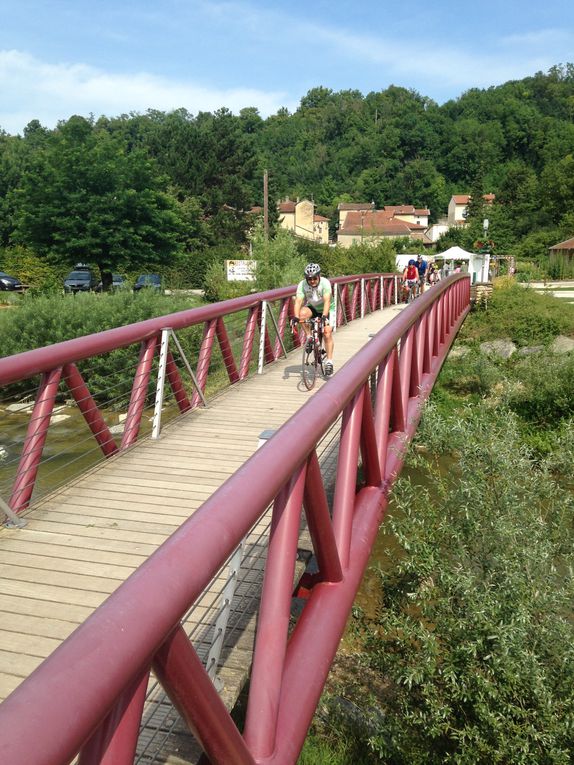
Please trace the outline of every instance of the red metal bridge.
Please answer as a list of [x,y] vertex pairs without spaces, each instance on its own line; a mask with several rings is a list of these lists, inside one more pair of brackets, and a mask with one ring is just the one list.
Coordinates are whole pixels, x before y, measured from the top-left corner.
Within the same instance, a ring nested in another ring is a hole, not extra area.
[[[0,532],[0,731],[0,762],[10,765],[127,765],[135,762],[192,762],[165,739],[158,755],[151,755],[145,742],[150,720],[166,705],[158,693],[167,698],[180,727],[192,733],[206,763],[293,764],[297,760],[362,577],[394,481],[438,373],[470,305],[470,283],[466,275],[453,275],[398,312],[396,275],[368,274],[337,279],[337,358],[350,357],[311,398],[297,384],[299,338],[287,332],[294,288],[285,288],[194,309],[1,359],[0,378],[4,423],[10,413],[27,422],[27,435],[12,438],[0,476],[0,508],[8,521]],[[56,422],[73,405],[102,460],[98,465],[92,453],[87,474],[56,489],[47,478],[62,462],[70,479],[70,459],[49,450]],[[225,698],[225,653],[240,671],[240,686],[250,675],[246,720],[241,732],[230,714],[233,699]],[[309,592],[301,613],[294,618],[291,608],[294,585],[300,575],[303,536],[316,562],[316,572],[306,580]],[[226,645],[233,603],[246,631],[257,621],[255,643],[243,652],[240,639]],[[96,532],[90,515],[81,517],[77,506],[109,520]],[[254,571],[260,583],[248,608],[241,593],[254,586]],[[262,422],[250,414],[266,407],[268,433],[261,433]],[[227,398],[230,390],[249,393],[248,405]],[[151,550],[141,529],[152,522],[155,544]],[[262,448],[244,448],[258,430]],[[115,556],[123,549],[130,542],[129,563]],[[122,526],[112,538],[110,530],[124,510]],[[200,487],[190,485],[191,470],[202,476]],[[24,550],[25,535],[36,545],[32,555]],[[362,341],[345,332],[362,325]],[[221,412],[206,426],[206,411]],[[54,518],[65,523],[56,539]],[[72,526],[80,530],[80,543],[72,539]],[[110,371],[109,381],[102,386],[102,369]],[[115,412],[126,409],[120,426]],[[229,478],[218,466],[227,461]],[[71,545],[79,561],[69,561]],[[84,581],[88,595],[78,595]]]

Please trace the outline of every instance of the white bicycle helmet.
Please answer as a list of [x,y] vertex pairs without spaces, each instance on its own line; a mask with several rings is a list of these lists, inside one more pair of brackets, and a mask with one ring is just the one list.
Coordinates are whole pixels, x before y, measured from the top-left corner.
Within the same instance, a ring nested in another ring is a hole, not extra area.
[[320,275],[321,269],[320,265],[316,263],[309,263],[305,268],[304,272],[306,277],[308,278]]

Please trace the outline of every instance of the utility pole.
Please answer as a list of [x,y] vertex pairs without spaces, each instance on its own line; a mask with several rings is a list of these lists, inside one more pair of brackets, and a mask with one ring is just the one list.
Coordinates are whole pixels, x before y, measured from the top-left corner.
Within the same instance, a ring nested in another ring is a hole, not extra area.
[[268,208],[268,170],[265,168],[263,181],[264,185],[264,231],[265,239],[268,240],[269,231]]

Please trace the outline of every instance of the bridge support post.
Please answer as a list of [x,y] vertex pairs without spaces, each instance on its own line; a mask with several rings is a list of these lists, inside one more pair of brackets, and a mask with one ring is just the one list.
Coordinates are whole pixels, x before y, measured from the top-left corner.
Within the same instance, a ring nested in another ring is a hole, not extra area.
[[260,332],[258,362],[258,374],[262,374],[263,370],[265,353],[265,333],[266,329],[267,307],[267,301],[263,300],[261,304]]
[[167,358],[169,345],[169,339],[171,332],[171,328],[162,329],[159,359],[159,364],[156,388],[156,393],[152,429],[152,439],[158,439],[160,434],[161,424],[161,414],[163,406],[164,394],[164,390],[166,375]]
[[333,328],[333,332],[337,332],[338,318],[338,284],[335,282],[333,294],[334,298],[334,307],[335,323],[334,321],[335,326]]
[[191,405],[186,395],[174,361],[169,349],[169,340],[172,338],[180,354],[182,360],[191,378],[196,391],[204,406],[208,405],[195,375],[187,359],[176,335],[172,328],[164,328],[162,332],[158,368],[158,372],[151,439],[159,439],[161,427],[161,415],[163,404],[166,377],[170,383],[181,411],[186,411],[190,409]]

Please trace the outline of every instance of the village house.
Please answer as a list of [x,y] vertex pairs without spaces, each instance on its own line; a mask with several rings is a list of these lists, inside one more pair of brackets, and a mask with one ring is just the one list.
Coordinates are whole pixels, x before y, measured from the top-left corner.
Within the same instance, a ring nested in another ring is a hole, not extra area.
[[279,217],[279,225],[283,228],[290,231],[295,235],[303,238],[312,240],[322,244],[328,244],[329,240],[329,219],[315,213],[315,207],[313,202],[305,199],[294,201],[287,199],[277,205]]
[[[453,195],[449,203],[447,222],[450,227],[461,226],[465,226],[467,222],[466,220],[468,211],[468,206],[470,201],[471,195],[467,194],[461,194],[457,195]],[[495,194],[483,194],[483,199],[487,205],[491,205],[495,199]]]
[[358,203],[339,203],[337,208],[338,214],[338,228],[340,228],[344,225],[348,212],[362,212],[373,211],[375,208],[375,203],[373,202],[368,203],[364,202]]
[[392,239],[407,237],[420,240],[426,245],[425,231],[428,227],[428,218],[431,212],[427,209],[418,209],[410,205],[392,206],[388,205],[382,210],[368,209],[346,210],[343,222],[338,231],[337,241],[339,245],[346,248],[365,242],[376,244],[385,239]]

